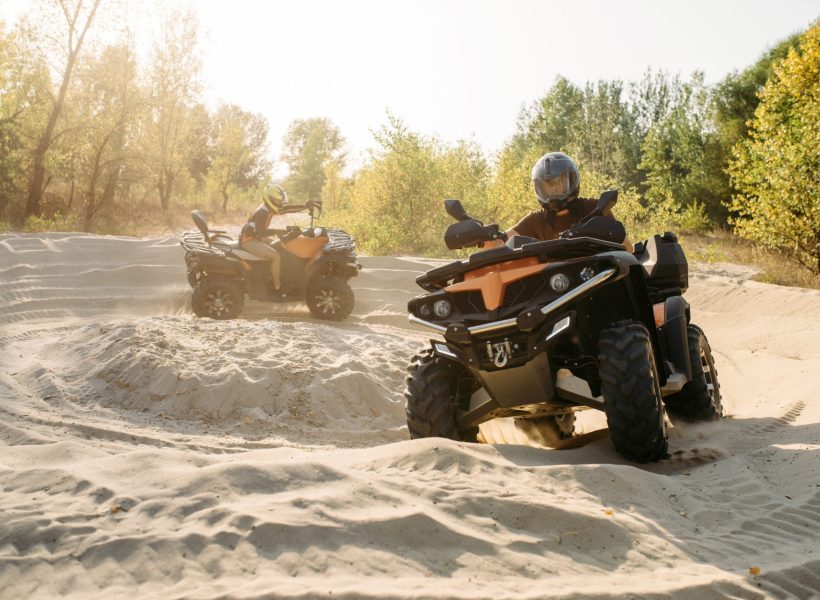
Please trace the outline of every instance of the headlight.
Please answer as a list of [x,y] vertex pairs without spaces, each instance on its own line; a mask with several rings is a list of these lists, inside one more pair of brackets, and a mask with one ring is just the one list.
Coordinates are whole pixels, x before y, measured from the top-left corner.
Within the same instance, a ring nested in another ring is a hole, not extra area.
[[581,280],[585,282],[592,278],[595,274],[595,270],[591,267],[585,267],[580,271],[579,276]]
[[452,308],[451,303],[447,300],[442,299],[435,302],[433,306],[433,311],[438,318],[445,318],[451,314]]
[[429,304],[421,304],[417,309],[419,316],[423,318],[429,318],[432,314],[432,312]]
[[554,274],[550,279],[550,285],[552,289],[556,292],[563,292],[567,290],[569,286],[569,279],[566,275],[562,273]]

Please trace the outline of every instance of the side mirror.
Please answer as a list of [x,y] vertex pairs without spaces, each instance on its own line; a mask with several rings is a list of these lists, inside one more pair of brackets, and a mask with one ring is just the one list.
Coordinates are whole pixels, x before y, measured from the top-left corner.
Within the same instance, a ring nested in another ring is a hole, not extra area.
[[602,193],[596,205],[595,210],[599,215],[603,215],[608,210],[610,210],[616,204],[618,196],[618,190],[609,190]]
[[460,222],[466,221],[471,219],[467,213],[459,200],[453,199],[446,199],[444,202],[446,212],[455,219]]
[[595,217],[602,216],[614,206],[617,202],[618,190],[609,190],[602,193],[595,207],[580,223],[585,223]]

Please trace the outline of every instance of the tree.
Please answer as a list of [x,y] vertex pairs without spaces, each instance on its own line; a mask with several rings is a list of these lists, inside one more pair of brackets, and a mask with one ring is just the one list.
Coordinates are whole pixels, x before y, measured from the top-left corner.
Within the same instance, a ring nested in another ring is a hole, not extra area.
[[56,5],[65,20],[63,33],[65,41],[65,61],[62,71],[58,93],[51,106],[49,114],[34,151],[32,168],[29,182],[25,216],[39,216],[41,212],[41,200],[44,189],[46,155],[54,139],[54,131],[58,120],[63,110],[72,75],[84,42],[102,0],[73,0],[55,0]]
[[717,221],[724,216],[722,189],[720,185],[721,161],[719,147],[711,129],[711,108],[708,88],[704,85],[702,73],[694,73],[690,81],[673,86],[668,114],[648,131],[642,146],[642,161],[640,165],[646,174],[647,195],[652,201],[672,197],[680,207],[688,207],[692,212],[707,211]]
[[569,151],[570,146],[576,139],[578,127],[582,118],[584,97],[583,91],[562,76],[558,76],[546,95],[537,101],[529,108],[524,110],[519,117],[517,132],[507,152],[517,152],[519,157],[531,147],[536,146],[541,149],[542,153],[549,151]]
[[732,221],[738,234],[770,247],[784,250],[799,263],[816,274],[820,274],[820,146],[820,21],[802,35],[796,48],[790,48],[785,59],[773,66],[772,73],[763,89],[750,128],[750,137],[735,145],[735,158],[729,163],[732,183],[740,191],[734,197],[731,207],[737,216]]
[[208,177],[213,183],[220,196],[222,203],[222,211],[226,212],[231,189],[235,188],[246,189],[258,185],[268,176],[270,165],[266,159],[268,126],[264,117],[244,111],[237,106],[223,104],[218,109],[212,120],[212,158]]
[[450,219],[443,210],[443,199],[455,197],[463,200],[467,209],[481,212],[486,204],[486,189],[489,178],[489,168],[479,148],[473,142],[461,142],[448,146],[433,138],[426,137],[411,131],[397,118],[388,115],[388,123],[373,134],[380,147],[371,151],[371,161],[360,170],[350,191],[349,207],[342,210],[339,215],[352,230],[362,247],[373,254],[424,253],[443,249],[442,234]]
[[345,156],[343,149],[345,141],[337,127],[328,118],[312,118],[304,120],[300,119],[292,122],[284,138],[284,147],[282,158],[289,168],[289,173],[284,183],[289,196],[300,202],[320,198],[326,179],[325,170],[329,163],[334,162],[343,169]]
[[168,211],[173,196],[181,181],[189,177],[188,167],[191,155],[195,150],[192,145],[194,138],[191,134],[194,114],[193,108],[199,88],[200,61],[196,53],[198,41],[198,24],[195,15],[190,8],[186,11],[174,11],[164,19],[161,34],[154,47],[148,78],[151,91],[150,104],[150,113],[143,142],[143,149],[150,178],[159,195],[160,205],[163,214]]
[[99,56],[88,61],[80,70],[77,78],[81,88],[76,92],[77,100],[75,109],[80,120],[80,132],[72,142],[72,146],[80,146],[82,150],[80,160],[83,165],[84,189],[83,230],[90,231],[96,216],[103,209],[112,204],[127,165],[136,161],[132,147],[135,128],[144,105],[141,91],[138,86],[136,57],[129,43],[106,47]]

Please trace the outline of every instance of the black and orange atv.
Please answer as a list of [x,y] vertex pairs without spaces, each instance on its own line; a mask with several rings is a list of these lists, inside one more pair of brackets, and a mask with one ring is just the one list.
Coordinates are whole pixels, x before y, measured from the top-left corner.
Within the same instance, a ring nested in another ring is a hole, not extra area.
[[305,301],[315,318],[341,321],[353,311],[355,299],[348,281],[362,269],[356,258],[354,238],[341,230],[316,227],[302,228],[294,225],[276,232],[278,239],[271,245],[279,252],[281,259],[281,291],[274,290],[268,261],[241,249],[239,242],[234,240],[223,231],[210,230],[203,214],[197,210],[190,214],[199,231],[189,231],[182,235],[181,244],[184,249],[188,281],[193,289],[192,308],[197,316],[218,319],[231,319],[240,316],[246,293],[251,299],[274,302]]
[[439,437],[476,442],[479,424],[500,417],[512,417],[550,428],[562,439],[573,436],[576,411],[592,407],[605,412],[613,445],[622,456],[638,462],[658,461],[668,455],[665,413],[683,420],[708,420],[722,417],[722,405],[714,361],[704,332],[690,321],[690,307],[682,296],[688,286],[688,265],[674,234],[656,235],[627,252],[623,224],[603,214],[617,201],[617,191],[604,192],[592,214],[550,242],[515,235],[508,241],[497,225],[486,225],[468,216],[458,200],[445,200],[446,211],[459,222],[449,226],[444,238],[449,249],[466,248],[497,240],[498,246],[434,269],[419,277],[416,282],[428,292],[409,301],[410,322],[442,335],[412,360],[406,380],[405,398],[408,428],[412,438]]

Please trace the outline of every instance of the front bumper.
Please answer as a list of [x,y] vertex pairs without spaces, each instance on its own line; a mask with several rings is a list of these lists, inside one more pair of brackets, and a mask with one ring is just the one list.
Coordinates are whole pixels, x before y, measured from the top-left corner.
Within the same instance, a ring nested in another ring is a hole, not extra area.
[[466,342],[473,336],[502,331],[509,329],[517,329],[521,331],[529,331],[568,304],[601,285],[619,271],[615,268],[609,268],[599,273],[580,285],[540,309],[540,314],[533,313],[532,309],[526,309],[516,317],[467,327],[459,324],[452,324],[447,327],[421,319],[411,314],[408,318],[409,322],[444,335],[461,338]]

